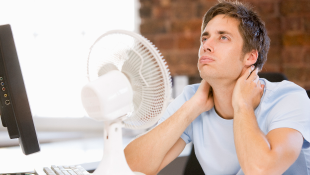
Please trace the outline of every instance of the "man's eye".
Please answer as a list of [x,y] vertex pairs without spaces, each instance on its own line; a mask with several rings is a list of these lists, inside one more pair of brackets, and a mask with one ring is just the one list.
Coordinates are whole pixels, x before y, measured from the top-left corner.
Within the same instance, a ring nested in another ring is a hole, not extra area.
[[221,39],[223,40],[227,40],[229,39],[225,36],[221,36]]
[[201,39],[203,43],[205,41],[208,39],[206,38],[203,38]]

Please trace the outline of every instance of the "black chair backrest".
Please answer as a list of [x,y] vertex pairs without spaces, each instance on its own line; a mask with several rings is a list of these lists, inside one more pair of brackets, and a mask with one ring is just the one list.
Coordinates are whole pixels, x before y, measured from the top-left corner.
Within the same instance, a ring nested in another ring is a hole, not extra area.
[[203,170],[199,162],[196,157],[194,149],[194,145],[193,144],[191,152],[188,159],[187,163],[185,167],[183,175],[205,175]]
[[258,75],[260,78],[264,78],[271,82],[280,82],[284,80],[288,80],[287,78],[284,74],[275,72],[259,72]]
[[310,99],[310,90],[306,90],[308,96]]

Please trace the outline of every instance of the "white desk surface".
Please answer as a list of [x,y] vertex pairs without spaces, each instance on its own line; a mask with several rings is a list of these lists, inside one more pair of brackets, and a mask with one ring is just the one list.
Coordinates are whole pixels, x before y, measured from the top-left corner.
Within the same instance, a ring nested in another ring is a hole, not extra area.
[[[83,139],[50,143],[40,144],[41,152],[26,156],[22,152],[21,147],[16,147],[0,148],[0,174],[19,172],[29,172],[34,171],[35,168],[49,167],[52,165],[65,165],[86,164],[94,162],[100,162],[103,155],[103,138],[92,138],[88,139]],[[180,157],[189,155],[191,150],[191,144],[188,144],[180,155]],[[123,137],[123,147],[125,148],[129,142],[134,138],[131,137]]]

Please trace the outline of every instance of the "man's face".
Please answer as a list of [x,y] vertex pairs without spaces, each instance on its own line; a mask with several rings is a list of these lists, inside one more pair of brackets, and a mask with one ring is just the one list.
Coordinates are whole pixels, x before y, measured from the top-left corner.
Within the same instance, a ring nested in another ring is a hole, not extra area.
[[201,37],[201,45],[199,50],[199,54],[198,67],[201,77],[206,80],[210,79],[223,79],[235,81],[238,78],[244,66],[243,58],[245,56],[242,51],[243,43],[243,39],[238,29],[239,24],[240,22],[236,19],[227,16],[221,15],[216,15],[213,19],[209,21]]

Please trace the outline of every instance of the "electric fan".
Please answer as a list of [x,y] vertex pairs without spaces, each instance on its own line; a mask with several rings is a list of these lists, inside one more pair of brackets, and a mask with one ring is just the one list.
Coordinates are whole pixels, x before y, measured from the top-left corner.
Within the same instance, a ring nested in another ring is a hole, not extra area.
[[132,32],[120,30],[114,30],[106,33],[97,39],[91,48],[88,59],[87,71],[89,83],[82,88],[82,103],[89,116],[95,120],[104,121],[104,153],[103,158],[98,167],[94,173],[96,175],[132,175],[134,174],[130,169],[126,161],[122,145],[122,127],[133,129],[144,129],[153,126],[159,119],[163,113],[171,99],[171,78],[168,67],[157,49],[151,42],[142,36]]

